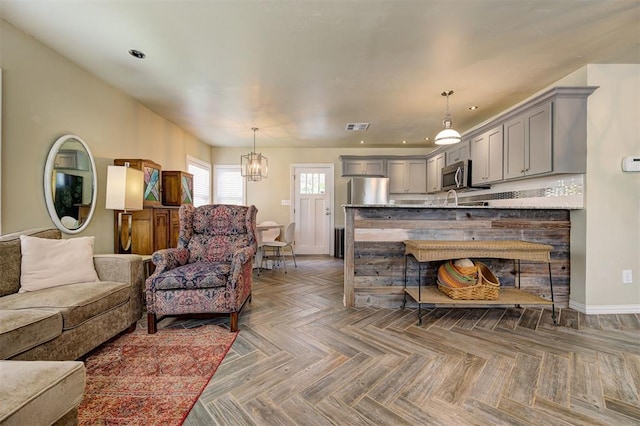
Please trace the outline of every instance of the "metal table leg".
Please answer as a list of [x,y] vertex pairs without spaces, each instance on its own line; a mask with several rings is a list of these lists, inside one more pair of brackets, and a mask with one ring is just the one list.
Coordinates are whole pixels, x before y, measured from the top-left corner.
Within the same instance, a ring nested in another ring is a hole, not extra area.
[[408,257],[405,253],[404,260],[404,265],[403,278],[404,282],[403,293],[403,300],[401,308],[404,309],[406,305],[407,299],[407,295],[406,291],[407,285],[407,257]]
[[558,324],[555,309],[555,305],[553,289],[552,277],[551,268],[551,264],[550,262],[548,263],[549,281],[551,294],[552,308],[552,317],[554,325],[557,326]]
[[421,262],[418,261],[418,325],[422,325],[421,305],[420,300],[422,300],[421,293],[421,284],[422,286],[421,279]]

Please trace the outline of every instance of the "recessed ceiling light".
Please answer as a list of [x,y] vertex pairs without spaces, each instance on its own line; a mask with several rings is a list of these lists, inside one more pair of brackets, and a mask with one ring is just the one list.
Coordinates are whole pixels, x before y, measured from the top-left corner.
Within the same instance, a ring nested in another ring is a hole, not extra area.
[[475,110],[479,108],[477,105],[473,105],[475,106],[471,106],[467,109],[471,110]]
[[364,144],[365,143],[362,139],[360,142],[360,144]]
[[128,53],[136,58],[140,59],[144,59],[146,56],[147,55],[143,52],[135,49],[131,49]]
[[431,139],[429,137],[425,137],[424,139],[425,141],[429,141]]
[[405,140],[403,140],[402,143],[405,144],[408,142]]

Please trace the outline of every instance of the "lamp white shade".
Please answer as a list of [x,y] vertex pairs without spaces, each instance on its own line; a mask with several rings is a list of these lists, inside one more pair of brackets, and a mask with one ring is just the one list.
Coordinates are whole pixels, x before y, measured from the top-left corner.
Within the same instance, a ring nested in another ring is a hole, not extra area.
[[461,142],[461,135],[455,130],[451,128],[445,128],[436,136],[434,140],[435,144],[440,145],[446,145],[455,144]]
[[107,171],[106,204],[106,209],[131,211],[142,210],[143,206],[144,180],[144,175],[142,171],[124,166],[117,166],[109,165]]

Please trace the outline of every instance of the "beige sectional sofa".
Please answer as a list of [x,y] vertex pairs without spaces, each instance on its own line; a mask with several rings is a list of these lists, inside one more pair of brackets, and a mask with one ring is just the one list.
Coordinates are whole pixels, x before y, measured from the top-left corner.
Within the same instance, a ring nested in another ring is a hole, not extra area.
[[[135,325],[142,315],[142,296],[143,274],[142,257],[135,255],[94,255],[93,261],[99,281],[64,285],[20,293],[21,257],[21,235],[44,238],[61,239],[61,232],[56,229],[33,229],[0,236],[0,360],[43,361],[75,361],[111,338]],[[11,424],[10,417],[19,415],[19,410],[31,410],[38,399],[29,398],[27,402],[17,407],[4,407],[0,412],[0,424]],[[12,364],[7,361],[0,361],[0,374],[19,365],[25,372],[25,385],[30,382],[26,379],[29,372],[36,374],[42,364]],[[60,367],[82,375],[82,380],[75,378],[73,383],[84,388],[84,366],[79,372],[73,364],[59,363]],[[10,392],[15,383],[0,383],[0,400],[4,392]],[[47,388],[46,384],[35,380],[38,386]],[[40,394],[36,388],[26,395]],[[74,415],[67,413],[65,419]],[[44,364],[45,368],[51,368],[49,364]]]
[[71,284],[18,294],[20,286],[20,266],[21,258],[20,234],[44,238],[61,238],[60,230],[54,229],[33,229],[0,237],[0,359],[27,360],[76,360],[91,350],[135,324],[142,314],[142,292],[143,278],[142,257],[134,255],[94,255],[94,264],[100,281],[95,282]]

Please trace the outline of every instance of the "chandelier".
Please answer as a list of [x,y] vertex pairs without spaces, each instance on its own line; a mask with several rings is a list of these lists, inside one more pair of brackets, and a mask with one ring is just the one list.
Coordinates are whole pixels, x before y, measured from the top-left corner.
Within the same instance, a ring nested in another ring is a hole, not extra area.
[[267,178],[268,172],[268,159],[260,153],[255,153],[255,134],[259,129],[255,127],[250,128],[254,132],[253,145],[253,151],[246,155],[241,155],[241,173],[242,177],[246,177],[248,181],[259,181]]
[[440,93],[447,98],[447,106],[446,113],[443,120],[442,126],[443,130],[438,133],[434,140],[435,144],[440,145],[448,145],[457,143],[461,142],[461,135],[457,131],[452,128],[452,122],[451,117],[449,111],[449,96],[455,93],[451,90]]

